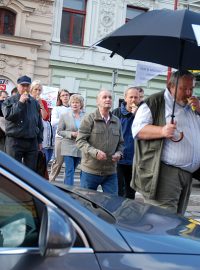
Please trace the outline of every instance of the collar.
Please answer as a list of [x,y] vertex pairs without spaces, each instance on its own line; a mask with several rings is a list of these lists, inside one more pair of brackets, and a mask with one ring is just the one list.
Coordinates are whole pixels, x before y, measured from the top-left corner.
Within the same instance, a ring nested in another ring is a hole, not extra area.
[[121,104],[121,112],[123,115],[127,115],[131,114],[132,116],[132,112],[129,112],[126,107],[127,104],[124,100]]
[[106,118],[102,115],[100,111],[99,112],[100,114],[102,119],[106,122],[106,124],[110,121],[110,117],[111,119],[110,113],[109,113],[107,118]]

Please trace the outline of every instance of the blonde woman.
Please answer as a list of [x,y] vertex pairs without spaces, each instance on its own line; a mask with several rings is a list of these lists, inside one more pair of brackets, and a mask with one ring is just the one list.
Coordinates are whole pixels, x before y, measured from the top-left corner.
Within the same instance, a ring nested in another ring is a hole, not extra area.
[[53,153],[53,147],[51,143],[51,137],[53,137],[53,134],[50,121],[50,113],[47,102],[43,99],[40,97],[43,89],[43,87],[40,81],[38,80],[36,80],[32,82],[30,89],[30,95],[39,102],[40,106],[40,111],[43,122],[43,128],[44,126],[43,134],[42,151],[45,155],[46,159],[46,162],[47,166],[51,158]]
[[42,86],[41,82],[38,80],[36,80],[32,82],[30,89],[30,95],[38,101],[40,105],[40,109],[41,115],[43,120],[46,121],[50,119],[50,114],[48,108],[47,102],[43,99],[41,99],[40,95],[41,95],[43,87]]
[[[68,101],[69,103],[70,94],[68,90],[66,89],[60,89],[58,93],[56,106],[52,109],[51,118],[51,123],[53,128],[57,129],[58,124],[60,117],[61,114],[66,112],[68,109]],[[55,158],[52,163],[50,175],[49,173],[49,180],[51,181],[55,181],[56,178],[60,172],[64,159],[62,155],[61,157],[61,146],[62,136],[58,135],[56,131],[55,140],[55,146],[54,150],[55,154]]]
[[84,115],[83,109],[84,105],[84,101],[82,96],[78,94],[73,94],[70,98],[69,102],[69,106],[70,106],[68,111],[61,115],[58,126],[58,130],[57,131],[58,135],[62,136],[61,149],[61,155],[64,156],[65,168],[65,174],[64,183],[69,185],[73,185],[74,183],[74,176],[75,170],[79,163],[80,163],[81,157],[81,151],[76,147],[76,143],[75,141],[78,134],[78,130],[82,119]]

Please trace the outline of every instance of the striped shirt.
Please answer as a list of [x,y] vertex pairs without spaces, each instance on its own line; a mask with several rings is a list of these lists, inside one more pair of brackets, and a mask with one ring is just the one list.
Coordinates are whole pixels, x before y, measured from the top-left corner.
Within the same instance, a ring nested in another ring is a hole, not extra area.
[[[183,131],[184,137],[181,141],[176,143],[168,139],[164,139],[163,149],[161,159],[165,163],[180,168],[189,172],[193,172],[200,167],[200,116],[192,111],[191,107],[187,105],[185,106],[181,106],[176,103],[175,110],[175,117],[174,119],[177,124],[177,131]],[[133,137],[137,137],[138,132],[145,126],[153,123],[151,112],[149,108],[145,102],[139,108],[134,119],[132,127],[132,131]],[[172,108],[174,100],[167,88],[164,93],[165,105],[165,115],[166,123],[170,123],[171,121]]]

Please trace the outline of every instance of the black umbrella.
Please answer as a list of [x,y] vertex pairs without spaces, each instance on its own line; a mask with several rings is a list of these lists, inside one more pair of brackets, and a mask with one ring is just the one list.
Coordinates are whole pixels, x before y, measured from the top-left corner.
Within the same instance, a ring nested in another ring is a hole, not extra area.
[[[144,13],[136,17],[97,43],[96,45],[108,49],[112,51],[111,57],[116,53],[126,59],[132,59],[146,61],[156,63],[175,68],[179,70],[200,69],[200,47],[198,46],[192,25],[196,25],[200,27],[200,14],[189,10],[170,10],[164,9],[162,10],[155,10]],[[175,92],[175,99],[172,114],[172,123],[173,123],[176,98],[176,91]],[[176,90],[178,85],[178,80],[177,78]]]
[[192,25],[200,25],[200,14],[189,10],[169,10],[166,9],[162,10],[155,10],[144,13],[136,17],[97,43],[96,45],[110,50],[114,53],[121,55],[124,59],[132,59],[152,62],[182,70],[195,69],[200,68],[200,48],[197,44]]

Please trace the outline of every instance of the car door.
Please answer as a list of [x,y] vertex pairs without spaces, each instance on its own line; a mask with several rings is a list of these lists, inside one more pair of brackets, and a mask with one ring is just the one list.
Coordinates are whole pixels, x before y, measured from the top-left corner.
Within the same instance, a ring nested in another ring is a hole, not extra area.
[[72,216],[69,221],[72,223],[77,235],[75,243],[68,253],[63,256],[42,256],[39,244],[39,240],[41,232],[41,222],[45,208],[50,206],[56,208],[49,200],[24,182],[4,169],[0,167],[0,270],[27,270],[35,269],[39,270],[54,269],[64,270],[65,269],[81,270],[85,269],[100,270],[99,266],[92,248],[89,245],[87,238],[81,228],[74,222]]

